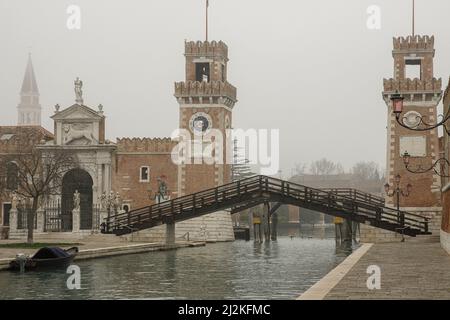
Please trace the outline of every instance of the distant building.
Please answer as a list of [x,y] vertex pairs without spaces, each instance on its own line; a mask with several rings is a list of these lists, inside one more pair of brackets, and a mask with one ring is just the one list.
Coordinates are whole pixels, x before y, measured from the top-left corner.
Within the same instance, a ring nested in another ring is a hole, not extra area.
[[[25,148],[31,146],[35,146],[45,141],[49,141],[53,139],[53,134],[39,126],[0,126],[0,160],[3,157],[21,152]],[[15,182],[14,182],[18,174],[17,165],[13,160],[5,165],[6,167],[0,167],[0,177],[6,188],[0,194],[0,227],[9,227],[11,204],[11,200],[12,192],[16,190],[17,186]],[[24,142],[28,143],[28,145],[24,146]]]
[[[347,173],[345,174],[315,175],[311,174],[295,175],[290,180],[291,182],[313,188],[319,189],[324,188],[328,189],[333,188],[348,188],[355,189],[372,194],[381,196],[383,181],[379,180],[361,180],[353,174]],[[289,221],[292,223],[319,223],[323,221],[327,223],[332,223],[334,219],[333,217],[324,215],[307,209],[299,208],[295,206],[289,206]]]
[[[0,133],[0,152],[14,152],[14,136],[20,128],[35,128],[32,130],[42,130],[45,142],[39,141],[29,142],[46,152],[61,150],[70,150],[77,156],[79,165],[66,173],[63,178],[60,194],[52,196],[52,201],[58,202],[59,216],[68,220],[61,223],[64,227],[57,230],[63,232],[73,232],[72,213],[74,207],[73,196],[76,191],[80,193],[81,205],[79,231],[80,235],[88,234],[99,229],[99,215],[95,209],[107,199],[116,201],[113,207],[124,213],[128,211],[231,182],[231,164],[217,162],[211,165],[200,159],[200,163],[191,164],[185,163],[179,165],[172,160],[172,151],[181,138],[174,140],[167,138],[118,138],[115,144],[105,138],[106,118],[101,104],[95,109],[84,104],[82,93],[83,82],[77,78],[75,82],[76,104],[62,109],[59,105],[55,106],[53,134],[40,127],[41,115],[41,108],[39,104],[39,92],[30,56],[21,90],[21,101],[18,107],[18,126],[1,128]],[[189,135],[188,139],[194,141],[196,137],[204,137],[214,129],[218,131],[225,137],[225,130],[232,128],[232,111],[236,101],[236,89],[227,81],[228,67],[228,46],[221,41],[185,42],[186,74],[185,81],[175,83],[174,94],[179,105],[179,128]],[[191,240],[229,241],[234,239],[231,216],[228,212],[221,211],[177,224],[176,232],[178,238],[188,233]],[[0,198],[2,222],[4,226],[8,225],[9,198]],[[165,229],[155,228],[139,233],[159,241],[164,238]],[[226,159],[228,144],[226,139],[215,139],[214,143],[222,142],[223,159]],[[162,200],[158,189],[164,181],[166,188],[166,195]],[[157,112],[154,112],[152,121],[159,121]],[[202,149],[208,146],[206,138],[201,145]],[[169,127],[169,134],[174,130]]]
[[18,126],[41,126],[41,106],[39,102],[39,91],[36,80],[33,66],[31,57],[31,53],[29,57],[20,93],[20,102],[17,108],[18,112]]

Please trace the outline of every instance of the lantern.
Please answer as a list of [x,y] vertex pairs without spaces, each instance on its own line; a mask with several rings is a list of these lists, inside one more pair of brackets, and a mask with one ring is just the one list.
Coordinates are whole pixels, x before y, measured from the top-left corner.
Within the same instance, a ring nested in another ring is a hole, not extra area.
[[391,99],[393,103],[393,112],[398,115],[402,113],[403,111],[403,102],[404,98],[398,93],[396,93],[392,95]]
[[408,167],[410,162],[410,158],[411,158],[410,154],[406,151],[403,156],[403,161],[405,166]]

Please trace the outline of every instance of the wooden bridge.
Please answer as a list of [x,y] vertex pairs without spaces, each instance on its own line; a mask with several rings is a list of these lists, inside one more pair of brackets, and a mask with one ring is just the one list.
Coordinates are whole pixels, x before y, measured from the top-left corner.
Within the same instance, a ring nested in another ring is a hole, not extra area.
[[[178,198],[162,203],[138,209],[106,219],[102,226],[102,233],[115,234],[119,236],[155,227],[164,224],[168,225],[168,236],[174,241],[174,230],[175,223],[223,210],[230,209],[232,214],[268,202],[276,202],[278,207],[282,204],[287,204],[309,209],[329,215],[346,219],[379,228],[411,236],[431,234],[428,230],[428,219],[418,215],[403,211],[399,211],[385,206],[384,199],[352,189],[317,189],[265,176],[256,176]],[[270,213],[275,211],[273,207]]]

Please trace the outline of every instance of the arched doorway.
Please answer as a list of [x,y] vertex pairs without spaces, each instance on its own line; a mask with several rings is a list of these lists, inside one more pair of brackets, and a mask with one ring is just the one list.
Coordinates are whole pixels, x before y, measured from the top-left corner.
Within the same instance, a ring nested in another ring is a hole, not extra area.
[[81,169],[75,169],[66,173],[63,179],[62,188],[62,202],[61,206],[62,214],[62,227],[64,231],[72,230],[72,211],[74,207],[73,204],[73,195],[77,189],[80,194],[80,230],[88,230],[92,229],[92,216],[93,194],[93,180],[89,173]]

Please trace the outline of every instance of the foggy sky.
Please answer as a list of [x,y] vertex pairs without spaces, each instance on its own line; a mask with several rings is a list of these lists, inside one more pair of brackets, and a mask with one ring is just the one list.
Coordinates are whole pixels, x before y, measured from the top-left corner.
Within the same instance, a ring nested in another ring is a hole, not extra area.
[[[229,47],[229,82],[237,87],[239,101],[234,108],[233,122],[234,128],[280,128],[281,162],[284,177],[289,175],[296,162],[308,163],[323,157],[340,162],[348,169],[357,161],[375,161],[385,168],[386,130],[386,107],[381,97],[382,79],[393,77],[392,36],[408,36],[411,32],[411,0],[276,0],[210,0],[210,40],[223,40]],[[204,40],[204,0],[38,0],[0,0],[0,125],[15,125],[17,121],[17,106],[28,53],[31,49],[41,99],[43,126],[53,132],[51,116],[57,103],[64,109],[74,103],[73,81],[77,76],[82,78],[85,104],[94,108],[101,103],[107,117],[107,137],[115,142],[115,137],[167,137],[178,125],[178,104],[173,95],[173,82],[184,80],[184,40]],[[450,0],[417,0],[416,34],[436,35],[435,77],[443,77],[443,84],[447,85],[450,72]],[[70,4],[80,5],[82,12],[82,30],[71,31],[66,28],[67,8]],[[382,12],[382,30],[368,30],[366,26],[368,5],[380,5]]]

